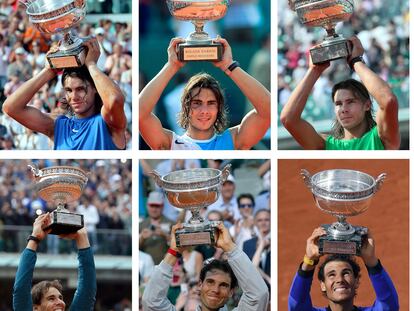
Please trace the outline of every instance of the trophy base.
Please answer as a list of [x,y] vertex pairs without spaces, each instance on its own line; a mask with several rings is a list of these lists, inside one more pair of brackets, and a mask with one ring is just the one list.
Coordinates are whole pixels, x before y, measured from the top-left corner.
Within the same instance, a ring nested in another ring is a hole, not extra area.
[[83,65],[85,60],[87,50],[84,46],[80,46],[72,50],[59,51],[52,53],[48,54],[47,59],[50,65],[50,67],[54,69],[69,68],[79,67]]
[[176,231],[175,234],[176,243],[177,247],[191,246],[200,245],[213,245],[215,242],[215,236],[214,238],[215,229],[210,226],[208,226],[203,229],[195,230],[181,229]]
[[46,230],[51,229],[50,234],[58,235],[63,234],[73,233],[84,227],[84,222],[83,215],[79,214],[69,213],[67,212],[53,211],[50,216],[51,223],[47,226],[42,229]]
[[314,48],[310,49],[310,53],[313,64],[319,64],[338,59],[347,57],[351,54],[351,49],[349,44],[347,40],[336,40],[332,42],[326,41],[320,45]]
[[178,44],[178,59],[181,61],[221,61],[223,52],[223,45],[220,43],[212,42],[200,44],[194,44],[193,42],[189,43],[187,42]]
[[322,225],[328,234],[319,238],[319,254],[335,254],[356,255],[360,255],[362,245],[362,241],[364,237],[367,233],[367,227],[362,227],[354,226],[355,232],[345,238],[341,238],[333,235],[328,232],[328,228],[332,225]]

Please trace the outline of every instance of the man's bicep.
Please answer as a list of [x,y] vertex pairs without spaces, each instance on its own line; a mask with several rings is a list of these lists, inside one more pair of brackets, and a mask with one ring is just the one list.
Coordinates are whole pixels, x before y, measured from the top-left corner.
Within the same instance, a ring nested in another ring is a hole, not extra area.
[[172,135],[171,131],[169,131],[163,128],[161,123],[159,119],[155,115],[151,113],[149,117],[144,120],[141,120],[139,126],[140,134],[148,145],[154,150],[167,149],[171,149],[171,143]]
[[33,131],[41,133],[52,139],[54,132],[54,119],[49,115],[33,107],[28,106],[22,111],[18,114],[12,117],[19,123]]
[[255,110],[252,110],[244,117],[241,123],[237,126],[230,129],[234,138],[234,144],[236,149],[241,149],[243,150],[250,149],[260,141],[263,137],[270,126],[270,121],[268,118],[264,118],[257,114]]

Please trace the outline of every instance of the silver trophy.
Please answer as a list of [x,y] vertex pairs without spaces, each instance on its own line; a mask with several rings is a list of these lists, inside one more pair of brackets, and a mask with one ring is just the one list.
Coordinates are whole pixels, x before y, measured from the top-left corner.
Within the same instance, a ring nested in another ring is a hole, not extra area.
[[375,179],[371,176],[365,173],[355,170],[335,169],[322,171],[312,176],[307,170],[302,169],[301,174],[307,187],[311,190],[316,204],[318,208],[327,213],[337,217],[338,221],[332,224],[324,224],[322,226],[328,234],[319,238],[319,251],[321,254],[326,253],[359,255],[361,250],[362,242],[368,231],[367,227],[357,226],[353,226],[345,221],[348,216],[354,216],[365,212],[369,207],[373,196],[380,188],[386,176],[385,172]]
[[291,6],[296,12],[302,24],[309,27],[322,27],[327,31],[327,36],[322,43],[310,50],[311,59],[314,64],[317,64],[341,58],[346,58],[351,52],[351,47],[349,42],[342,35],[335,32],[335,27],[337,23],[348,20],[354,11],[354,4],[353,0],[293,0]]
[[195,27],[195,32],[193,32],[186,38],[186,42],[178,44],[178,50],[177,54],[180,61],[219,61],[222,59],[223,47],[221,43],[215,42],[209,36],[203,29],[206,21],[213,21],[222,18],[226,13],[230,0],[166,0],[171,15],[178,20],[185,21],[191,21]]
[[29,17],[30,22],[41,32],[50,34],[63,33],[63,38],[58,51],[47,55],[47,60],[52,68],[64,68],[83,66],[87,51],[83,44],[84,40],[72,34],[72,28],[76,27],[81,22],[85,16],[86,10],[86,0],[20,0],[26,7],[26,12]]
[[30,167],[36,180],[35,189],[43,200],[57,205],[57,209],[50,213],[50,224],[44,228],[46,230],[51,229],[50,234],[63,234],[75,232],[84,227],[83,215],[72,213],[65,208],[65,204],[79,199],[86,184],[88,179],[87,174],[79,168],[66,166],[60,166],[48,167],[41,170],[36,167],[33,163]]
[[150,172],[158,186],[163,189],[170,204],[178,208],[187,209],[191,211],[192,215],[188,222],[183,224],[184,228],[176,231],[175,235],[177,247],[186,246],[208,244],[215,244],[215,229],[217,222],[206,221],[200,215],[200,209],[208,206],[216,202],[220,195],[222,184],[226,181],[229,174],[231,165],[226,165],[222,170],[207,168],[201,168],[175,171],[161,177],[156,171]]

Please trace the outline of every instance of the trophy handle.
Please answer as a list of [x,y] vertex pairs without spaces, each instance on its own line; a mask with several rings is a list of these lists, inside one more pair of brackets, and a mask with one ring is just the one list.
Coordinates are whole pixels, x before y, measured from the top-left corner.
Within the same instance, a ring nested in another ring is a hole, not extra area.
[[28,168],[29,166],[34,176],[35,177],[37,178],[42,176],[43,174],[43,172],[42,171],[38,169],[37,165],[33,163],[32,163],[28,165]]
[[222,170],[221,173],[222,171],[221,178],[221,183],[224,183],[227,179],[230,174],[230,172],[231,164],[227,164]]
[[163,184],[161,176],[157,171],[153,170],[154,171],[149,172],[149,174],[154,180],[157,185],[162,188]]
[[311,176],[309,172],[305,169],[301,169],[300,174],[301,174],[306,186],[309,188],[312,188],[311,181]]
[[385,179],[387,174],[385,173],[383,173],[379,175],[375,181],[376,184],[374,189],[374,193],[378,192],[382,186],[383,183]]

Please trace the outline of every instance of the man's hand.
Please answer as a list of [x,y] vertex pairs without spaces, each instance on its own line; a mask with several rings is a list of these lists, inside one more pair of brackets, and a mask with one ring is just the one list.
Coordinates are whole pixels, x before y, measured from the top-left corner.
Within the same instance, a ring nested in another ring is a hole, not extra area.
[[75,241],[79,250],[80,249],[86,248],[90,246],[88,238],[87,231],[85,227],[83,227],[76,232],[67,234],[63,234],[59,235],[59,238],[71,240],[75,240]]
[[59,47],[56,43],[55,45],[52,45],[48,52],[46,54],[45,63],[44,67],[49,70],[52,70],[52,67],[51,69],[48,59],[47,61],[47,57],[48,55],[56,52],[59,51]]
[[363,243],[361,249],[361,257],[363,260],[366,266],[370,267],[374,267],[378,263],[378,259],[375,254],[375,242],[373,237],[369,231],[367,235],[363,239]]
[[178,60],[177,49],[178,44],[184,42],[185,42],[185,40],[181,38],[172,38],[169,45],[167,50],[168,56],[168,64],[176,71],[177,71],[183,67],[186,63]]
[[50,230],[45,231],[43,228],[50,224],[50,215],[48,212],[37,217],[33,225],[32,235],[31,233],[31,235],[36,237],[40,240],[43,240],[47,235],[50,231]]
[[218,36],[217,37],[214,41],[215,42],[221,43],[223,46],[223,51],[222,60],[217,62],[211,62],[214,66],[219,68],[223,71],[225,71],[232,63],[233,62],[232,51],[228,41]]
[[99,58],[100,54],[100,49],[99,44],[96,38],[92,37],[83,43],[84,46],[87,47],[87,52],[85,60],[85,66],[95,65],[97,62]]
[[358,37],[354,36],[349,39],[351,46],[351,53],[348,57],[348,62],[354,58],[360,56],[362,56],[364,53],[364,49],[361,42]]
[[217,237],[216,246],[226,252],[229,252],[233,250],[236,246],[236,245],[233,241],[228,230],[221,221],[217,226]]
[[313,260],[318,260],[322,256],[319,252],[319,248],[318,243],[319,239],[322,235],[326,235],[326,231],[321,227],[319,227],[314,230],[312,234],[307,240],[305,255],[310,259]]
[[178,248],[176,244],[175,233],[178,230],[183,228],[184,227],[182,223],[178,223],[174,225],[173,224],[171,231],[170,244],[170,248],[180,253],[182,253],[184,249],[183,247]]

